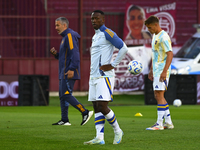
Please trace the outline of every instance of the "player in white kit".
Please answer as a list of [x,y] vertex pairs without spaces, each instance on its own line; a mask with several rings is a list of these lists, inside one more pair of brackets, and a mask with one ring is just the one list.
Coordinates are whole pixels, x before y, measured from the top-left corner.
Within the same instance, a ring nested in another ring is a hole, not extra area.
[[[164,93],[167,89],[170,76],[171,68],[171,63],[173,56],[170,37],[169,36],[164,30],[162,30],[159,24],[159,19],[155,16],[151,16],[144,22],[147,27],[150,33],[153,34],[152,43],[151,42],[152,48],[152,54],[153,52],[152,59],[152,66],[148,76],[149,79],[153,81],[153,86],[155,99],[157,100],[157,122],[152,126],[148,128],[145,129],[147,130],[162,130],[165,128],[169,129],[173,129],[174,127],[171,118],[169,109],[169,105],[164,97]],[[163,123],[164,118],[165,119],[165,123],[163,125]]]
[[[119,126],[115,115],[113,111],[108,107],[108,103],[113,100],[113,94],[112,96],[114,85],[114,80],[115,76],[114,69],[120,62],[123,58],[128,50],[128,49],[124,42],[117,36],[115,32],[108,28],[104,25],[105,17],[103,11],[97,10],[92,12],[91,19],[92,25],[95,30],[95,34],[92,39],[91,54],[90,80],[89,83],[89,96],[88,101],[92,101],[95,114],[95,119],[96,137],[92,140],[83,143],[86,145],[97,144],[105,144],[104,137],[104,130],[105,120],[107,120],[114,130],[115,137],[114,138],[113,144],[119,144],[122,140],[123,132]],[[114,47],[118,48],[119,50],[118,54],[115,60],[111,63],[111,59],[114,51]]]

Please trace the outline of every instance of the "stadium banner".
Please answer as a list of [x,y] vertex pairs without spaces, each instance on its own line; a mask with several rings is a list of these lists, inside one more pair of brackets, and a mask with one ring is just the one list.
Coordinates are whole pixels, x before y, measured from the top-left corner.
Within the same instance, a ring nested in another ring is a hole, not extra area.
[[154,15],[158,17],[160,21],[160,24],[161,28],[167,32],[171,38],[172,43],[176,43],[176,23],[175,25],[176,19],[176,11],[177,7],[176,6],[176,2],[175,2],[168,4],[159,6],[151,7],[147,7],[149,6],[143,7],[139,6],[129,3],[126,4],[126,8],[124,24],[123,35],[123,39],[125,43],[129,46],[130,45],[139,45],[150,44],[151,42],[151,36],[152,36],[148,31],[148,30],[144,24],[144,22],[149,16]]
[[0,75],[0,106],[18,106],[18,75]]
[[[123,92],[136,91],[140,91],[144,90],[144,74],[148,74],[151,62],[151,54],[152,52],[150,47],[140,46],[128,47],[128,51],[125,56],[119,64],[119,65],[115,67],[115,84],[114,91],[117,92]],[[128,71],[127,67],[129,62],[136,59],[142,63],[143,69],[141,73],[137,75],[133,75]],[[117,56],[118,50],[116,49],[114,52],[112,59],[112,62]]]

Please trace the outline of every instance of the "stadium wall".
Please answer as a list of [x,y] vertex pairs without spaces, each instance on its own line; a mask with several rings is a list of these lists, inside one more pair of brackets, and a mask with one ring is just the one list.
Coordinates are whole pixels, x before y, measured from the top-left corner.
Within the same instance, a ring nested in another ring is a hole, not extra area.
[[94,33],[94,31],[91,25],[90,18],[91,12],[96,9],[100,9],[104,11],[106,15],[106,25],[117,33],[122,39],[123,35],[123,30],[125,7],[127,2],[144,7],[149,6],[158,6],[174,2],[177,3],[176,25],[177,33],[177,41],[176,45],[180,46],[196,32],[196,28],[193,28],[193,24],[200,23],[200,0],[164,0],[160,1],[154,0],[138,0],[134,1],[130,0],[109,0],[111,1],[103,0],[99,1],[95,0],[91,1],[92,0],[62,0],[58,1],[50,0],[9,0],[5,1],[0,1],[0,75],[18,75],[25,74],[29,75],[33,74],[42,75],[49,75],[50,83],[50,91],[58,91],[58,61],[53,58],[50,54],[49,51],[51,47],[59,48],[61,37],[56,33],[54,25],[55,19],[58,17],[63,16],[69,19],[70,24],[70,28],[80,33],[82,37],[80,41],[81,65],[81,76],[82,80],[78,81],[75,86],[75,90],[80,91],[88,91],[89,69],[90,62],[89,57],[89,51],[91,43],[91,39]]

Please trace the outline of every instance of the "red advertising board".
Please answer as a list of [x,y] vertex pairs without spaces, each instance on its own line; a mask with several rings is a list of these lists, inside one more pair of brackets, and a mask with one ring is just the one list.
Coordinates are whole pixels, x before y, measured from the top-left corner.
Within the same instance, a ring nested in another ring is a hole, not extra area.
[[158,17],[160,21],[159,21],[161,28],[167,32],[171,38],[172,43],[176,43],[176,24],[175,26],[176,18],[176,2],[172,3],[159,6],[151,7],[148,6],[144,7],[139,6],[129,3],[126,4],[126,14],[124,22],[123,38],[124,42],[128,45],[141,45],[150,44],[151,42],[151,35],[144,24],[144,22],[149,16],[154,15]]

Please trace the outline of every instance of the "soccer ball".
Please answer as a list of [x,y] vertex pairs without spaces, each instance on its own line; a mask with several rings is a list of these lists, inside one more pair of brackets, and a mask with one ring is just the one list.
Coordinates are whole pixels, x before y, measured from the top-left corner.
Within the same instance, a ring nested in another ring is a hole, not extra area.
[[141,72],[143,68],[142,63],[140,63],[140,62],[136,60],[133,60],[129,62],[128,66],[128,70],[131,74],[136,75],[140,73],[141,73]]
[[180,107],[182,105],[182,101],[180,99],[176,99],[173,101],[173,105],[176,107]]

